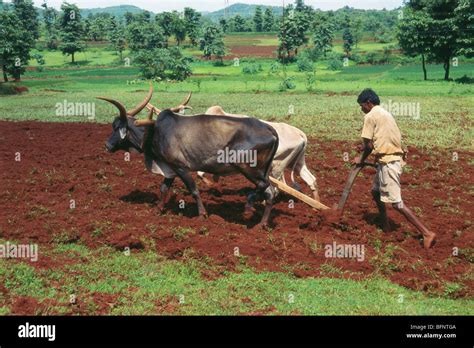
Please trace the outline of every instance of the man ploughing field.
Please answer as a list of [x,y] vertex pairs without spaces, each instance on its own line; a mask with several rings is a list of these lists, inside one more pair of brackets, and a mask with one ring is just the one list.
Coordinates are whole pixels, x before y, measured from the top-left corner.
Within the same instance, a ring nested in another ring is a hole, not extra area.
[[415,215],[402,200],[401,193],[400,177],[402,173],[402,168],[405,164],[404,160],[405,156],[405,152],[402,148],[401,134],[394,118],[389,112],[381,107],[379,98],[375,92],[371,89],[364,89],[358,97],[357,101],[365,114],[363,128],[361,137],[363,138],[363,151],[361,155],[357,157],[352,161],[357,165],[362,165],[371,153],[374,153],[377,165],[376,173],[373,181],[372,194],[378,208],[384,232],[390,232],[390,227],[386,210],[385,203],[391,203],[393,208],[402,214],[410,223],[414,225],[423,236],[425,249],[429,249],[435,242],[436,234],[428,229]]

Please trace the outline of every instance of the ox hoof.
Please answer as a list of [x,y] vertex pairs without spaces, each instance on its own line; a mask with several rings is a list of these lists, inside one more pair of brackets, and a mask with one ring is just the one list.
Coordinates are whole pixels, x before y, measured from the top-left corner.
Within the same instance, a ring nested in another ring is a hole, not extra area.
[[206,186],[210,188],[214,187],[214,183],[208,179],[204,177],[203,179],[202,179]]

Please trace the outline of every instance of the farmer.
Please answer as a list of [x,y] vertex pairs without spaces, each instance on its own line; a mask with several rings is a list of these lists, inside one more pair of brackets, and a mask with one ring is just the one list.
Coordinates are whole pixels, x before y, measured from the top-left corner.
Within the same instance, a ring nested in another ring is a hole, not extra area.
[[423,236],[423,240],[425,249],[429,249],[434,243],[436,234],[427,229],[402,200],[400,183],[404,154],[401,143],[401,134],[394,118],[390,113],[381,107],[379,98],[375,92],[371,89],[364,89],[358,97],[357,101],[365,115],[362,133],[363,143],[363,150],[362,154],[354,159],[352,163],[359,164],[364,163],[368,156],[373,152],[377,163],[376,173],[373,182],[372,195],[378,208],[384,232],[389,232],[390,228],[386,211],[385,203],[391,203],[393,208],[402,214],[410,223],[414,225]]

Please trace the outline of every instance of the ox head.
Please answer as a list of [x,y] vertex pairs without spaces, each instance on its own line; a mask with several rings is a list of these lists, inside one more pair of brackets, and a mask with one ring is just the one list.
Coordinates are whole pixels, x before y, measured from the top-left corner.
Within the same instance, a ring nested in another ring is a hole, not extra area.
[[106,142],[105,146],[108,152],[114,152],[121,150],[127,151],[132,148],[141,152],[141,145],[143,134],[143,130],[137,128],[134,124],[135,120],[134,116],[136,115],[146,107],[152,96],[152,86],[150,82],[150,86],[148,94],[143,101],[134,108],[128,111],[125,108],[123,104],[116,100],[104,97],[96,97],[99,99],[104,100],[116,106],[119,111],[119,116],[116,116],[112,124],[112,134]]

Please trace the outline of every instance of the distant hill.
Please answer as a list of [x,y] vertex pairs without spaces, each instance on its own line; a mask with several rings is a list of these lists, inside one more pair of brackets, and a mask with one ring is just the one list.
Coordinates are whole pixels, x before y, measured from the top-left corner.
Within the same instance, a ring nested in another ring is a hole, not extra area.
[[134,14],[143,12],[144,10],[136,6],[132,5],[122,5],[118,6],[113,6],[101,8],[80,9],[81,13],[81,15],[85,18],[91,14],[93,15],[101,13],[108,13],[116,17],[122,17],[127,12],[133,13]]
[[232,5],[228,7],[217,11],[211,12],[202,12],[203,16],[204,16],[214,21],[218,20],[223,17],[224,17],[226,13],[229,18],[238,14],[243,17],[251,17],[254,15],[256,7],[260,6],[264,12],[267,7],[271,7],[274,14],[277,15],[282,15],[283,11],[282,7],[274,6],[254,5],[238,3]]

